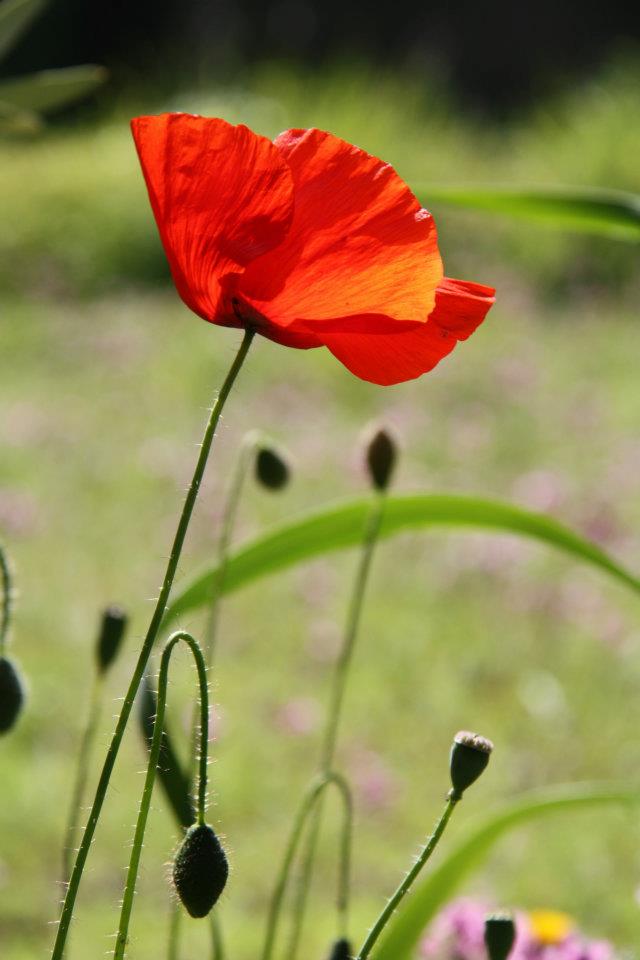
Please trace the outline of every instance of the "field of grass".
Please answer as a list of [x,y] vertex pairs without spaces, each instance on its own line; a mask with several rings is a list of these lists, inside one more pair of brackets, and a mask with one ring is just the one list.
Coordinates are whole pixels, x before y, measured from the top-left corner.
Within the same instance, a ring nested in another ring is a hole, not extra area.
[[[19,594],[12,649],[30,680],[30,703],[17,731],[0,742],[0,954],[4,960],[46,957],[58,908],[61,840],[76,749],[87,705],[98,611],[108,602],[120,602],[133,616],[126,650],[113,673],[99,735],[101,755],[151,611],[206,412],[237,345],[237,333],[209,326],[188,313],[170,286],[125,121],[131,113],[181,107],[243,121],[267,134],[292,125],[323,125],[390,161],[410,181],[564,183],[637,189],[638,124],[633,122],[633,73],[621,68],[504,131],[463,120],[438,94],[365,73],[318,79],[265,70],[243,90],[186,93],[168,105],[141,99],[87,126],[54,129],[39,140],[1,143],[0,229],[0,535],[13,556]],[[366,490],[358,435],[371,418],[392,424],[403,441],[397,490],[462,491],[502,498],[547,512],[580,530],[637,569],[640,525],[640,394],[637,388],[637,247],[450,211],[435,207],[447,273],[496,285],[499,302],[477,334],[423,380],[384,390],[355,380],[325,351],[297,352],[259,341],[227,409],[181,565],[183,577],[212,556],[229,469],[244,431],[258,426],[290,451],[295,474],[287,491],[273,495],[248,485],[238,539],[305,509]],[[478,729],[497,743],[490,770],[461,807],[451,834],[498,802],[533,786],[596,779],[634,779],[640,766],[640,632],[636,597],[566,558],[514,538],[441,532],[406,535],[382,545],[376,560],[339,750],[340,766],[353,781],[357,804],[353,936],[358,943],[438,814],[447,783],[447,753],[458,728]],[[356,558],[348,551],[258,583],[224,602],[216,673],[211,818],[225,838],[234,870],[220,909],[232,960],[255,960],[263,928],[266,902],[297,797],[313,771],[320,723]],[[635,810],[545,820],[507,839],[465,889],[499,905],[566,909],[590,932],[631,949],[640,931],[640,826]],[[118,764],[78,905],[69,960],[105,955],[111,944],[143,775],[144,751],[132,727]],[[170,901],[165,868],[179,835],[158,792],[148,834],[133,921],[132,960],[162,956]],[[322,958],[332,935],[336,829],[329,817],[303,956]],[[186,654],[178,654],[170,692],[171,723],[186,736],[194,678]],[[205,956],[206,931],[191,923],[183,957]],[[199,635],[201,617],[182,624]]]

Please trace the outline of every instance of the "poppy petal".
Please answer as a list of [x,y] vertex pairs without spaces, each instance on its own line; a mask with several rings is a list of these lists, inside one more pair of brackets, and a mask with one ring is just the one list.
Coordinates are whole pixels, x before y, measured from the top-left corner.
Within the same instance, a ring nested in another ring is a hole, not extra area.
[[362,314],[377,314],[403,321],[423,321],[434,305],[436,288],[443,275],[434,222],[391,166],[330,134],[313,129],[306,131],[288,131],[276,139],[275,145],[290,167],[294,178],[295,210],[290,230],[280,246],[250,263],[237,286],[242,296],[273,323],[284,326],[313,328],[320,336],[323,321]]
[[156,221],[177,289],[185,303],[198,315],[214,323],[219,318],[220,281],[224,276],[240,271],[255,258],[281,243],[289,228],[293,213],[293,182],[290,169],[273,143],[242,126],[234,126],[222,120],[182,114],[137,117],[132,122],[132,129]]
[[495,299],[493,289],[473,283],[445,278],[437,290],[435,306],[426,323],[413,325],[396,333],[370,333],[362,332],[333,332],[323,335],[324,344],[351,372],[362,379],[381,385],[390,385],[416,378],[434,368],[438,362],[452,351],[458,340],[467,338],[483,320]]

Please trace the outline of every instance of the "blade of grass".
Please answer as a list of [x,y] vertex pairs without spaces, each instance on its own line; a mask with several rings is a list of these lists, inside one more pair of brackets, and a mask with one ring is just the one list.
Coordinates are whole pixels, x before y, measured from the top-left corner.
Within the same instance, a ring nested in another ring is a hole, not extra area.
[[640,802],[640,786],[600,783],[563,786],[533,791],[519,798],[486,817],[468,830],[467,834],[405,901],[389,924],[386,932],[372,956],[372,960],[410,960],[426,926],[471,871],[482,863],[498,841],[513,829],[547,815],[607,805],[636,804]]
[[492,213],[527,219],[559,228],[580,231],[628,241],[640,241],[640,195],[604,189],[540,187],[536,188],[473,186],[444,186],[419,184],[414,187],[414,191],[427,208],[436,201]]
[[[440,526],[491,530],[525,536],[562,550],[576,558],[605,572],[640,594],[640,580],[600,548],[548,516],[500,502],[468,496],[429,494],[389,496],[380,533],[383,538],[405,531]],[[222,592],[231,593],[259,578],[298,564],[328,552],[353,546],[360,542],[367,516],[368,500],[364,498],[333,505],[285,523],[245,544],[229,556]],[[209,567],[177,589],[175,596],[165,612],[164,624],[209,602],[217,577],[217,567]]]
[[31,23],[45,7],[47,0],[5,0],[0,5],[0,59],[16,45]]

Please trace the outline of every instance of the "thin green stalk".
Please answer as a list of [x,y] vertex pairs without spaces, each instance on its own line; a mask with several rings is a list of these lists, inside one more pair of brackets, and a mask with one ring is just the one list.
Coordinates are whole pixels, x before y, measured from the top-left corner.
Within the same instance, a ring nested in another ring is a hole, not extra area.
[[208,669],[212,667],[215,650],[219,610],[219,602],[227,569],[229,549],[237,516],[240,498],[254,451],[257,435],[252,431],[243,440],[232,477],[224,509],[221,527],[216,550],[217,570],[212,589],[208,621],[205,633],[205,653]]
[[11,620],[13,595],[11,575],[8,558],[2,545],[0,545],[0,575],[2,583],[2,608],[0,616],[0,657],[4,656],[6,647],[6,641]]
[[185,501],[176,532],[163,582],[153,615],[130,683],[104,764],[93,803],[68,886],[63,906],[51,960],[62,960],[66,940],[83,871],[104,801],[112,772],[137,692],[159,630],[172,586],[191,517],[202,480],[218,422],[226,401],[244,361],[254,336],[254,331],[248,329],[209,416],[192,480]]
[[[326,773],[333,766],[345,694],[359,629],[374,552],[384,512],[385,490],[374,493],[374,499],[364,531],[361,551],[350,601],[342,646],[334,671],[328,713],[322,741],[320,771]],[[302,866],[294,912],[291,937],[287,954],[289,960],[296,960],[301,938],[306,907],[321,825],[322,805],[318,804],[311,826]]]
[[184,641],[192,651],[198,672],[200,703],[200,737],[197,818],[199,824],[204,824],[206,808],[208,749],[208,686],[206,665],[199,645],[188,632],[178,631],[171,636],[164,649],[161,660],[158,684],[157,710],[147,770],[134,837],[122,904],[119,925],[114,953],[114,960],[124,960],[128,937],[128,932],[144,838],[159,759],[166,706],[169,664],[173,650],[178,642]]
[[326,788],[331,784],[336,786],[343,801],[344,811],[338,886],[337,904],[341,933],[346,932],[348,918],[353,810],[350,788],[344,777],[335,772],[328,771],[322,774],[309,788],[303,798],[294,822],[270,902],[262,960],[270,960],[273,952],[284,897],[297,851],[309,818],[319,802]]
[[101,674],[96,673],[92,688],[87,721],[83,732],[79,751],[75,782],[72,793],[67,823],[65,831],[65,838],[62,856],[62,879],[64,884],[68,884],[73,854],[76,847],[79,828],[80,813],[89,773],[89,762],[101,711],[103,686]]
[[179,936],[181,924],[182,914],[178,904],[174,903],[172,907],[168,940],[168,947],[167,956],[168,960],[178,960],[179,954]]
[[224,946],[224,942],[219,917],[213,912],[210,917],[211,949],[211,960],[225,960],[226,955]]
[[437,823],[432,834],[421,851],[414,865],[400,884],[388,902],[369,933],[357,956],[357,960],[366,960],[389,920],[404,897],[408,892],[434,851],[447,825],[458,799],[450,794],[447,800],[443,813]]

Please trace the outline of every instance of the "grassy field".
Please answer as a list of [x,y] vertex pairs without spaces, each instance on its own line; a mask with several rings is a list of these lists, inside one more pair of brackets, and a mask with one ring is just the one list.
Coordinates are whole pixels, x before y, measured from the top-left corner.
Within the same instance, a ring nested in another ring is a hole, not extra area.
[[[159,583],[208,405],[239,340],[190,316],[170,287],[126,125],[126,116],[167,106],[216,113],[270,134],[287,125],[323,125],[392,161],[409,181],[576,183],[634,189],[640,132],[631,107],[634,76],[621,68],[504,131],[463,119],[435,92],[364,73],[320,80],[265,70],[243,90],[186,93],[168,105],[141,99],[90,125],[53,130],[38,141],[1,144],[0,227],[0,534],[13,555],[19,593],[13,650],[29,678],[30,704],[17,732],[0,743],[0,954],[4,960],[46,957],[58,908],[61,840],[76,749],[87,705],[98,610],[116,600],[132,613],[127,648],[112,675],[98,739],[103,752]],[[495,284],[500,296],[484,327],[433,373],[419,381],[384,390],[356,381],[326,351],[297,352],[259,341],[225,415],[181,566],[183,577],[211,556],[229,469],[244,431],[261,427],[291,452],[294,482],[278,496],[248,486],[238,539],[299,511],[366,490],[358,435],[373,417],[394,425],[403,442],[397,490],[464,491],[502,498],[549,512],[595,539],[632,567],[638,567],[640,394],[637,389],[637,247],[435,209],[448,274]],[[601,778],[630,780],[640,768],[638,600],[607,580],[545,549],[507,537],[441,533],[402,536],[379,549],[339,748],[341,766],[352,779],[357,800],[353,935],[358,943],[437,815],[446,786],[450,738],[459,727],[478,729],[497,743],[492,767],[459,812],[451,834],[501,800],[533,786]],[[226,839],[234,871],[220,911],[233,960],[255,960],[275,868],[297,797],[313,771],[320,723],[356,557],[346,552],[256,584],[224,603],[217,670],[212,819]],[[637,813],[620,810],[551,819],[510,837],[464,890],[498,904],[570,911],[589,932],[630,948],[639,935],[640,835]],[[105,955],[111,945],[144,766],[144,752],[133,728],[118,765],[77,909],[69,960]],[[170,900],[165,874],[178,834],[158,792],[146,844],[133,925],[132,960],[162,956]],[[322,958],[334,932],[330,890],[335,868],[335,830],[329,817],[303,956]],[[179,654],[170,690],[173,728],[187,732],[193,676],[186,656]],[[204,954],[205,930],[190,923],[183,960]],[[198,635],[201,620],[184,623]]]

